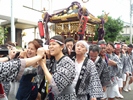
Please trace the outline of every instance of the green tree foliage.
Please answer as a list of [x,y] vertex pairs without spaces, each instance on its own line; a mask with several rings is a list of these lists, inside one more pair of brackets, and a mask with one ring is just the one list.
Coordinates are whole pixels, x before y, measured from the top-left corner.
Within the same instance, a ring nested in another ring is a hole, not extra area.
[[[130,44],[130,40],[129,42],[130,38],[129,36],[123,36],[120,34],[119,34],[116,39],[116,41],[123,42],[127,43],[125,44]],[[132,40],[133,42],[133,39]]]
[[[106,22],[104,26],[105,34],[104,38],[106,41],[107,42],[114,42],[119,34],[120,34],[121,31],[122,33],[123,26],[123,22],[120,18],[114,19],[113,18],[109,16],[108,19],[108,21]],[[95,40],[97,40],[98,36],[97,30],[98,26],[97,25],[96,30]]]
[[8,33],[7,28],[4,28],[0,26],[0,45],[3,44],[4,40],[7,38],[6,34]]

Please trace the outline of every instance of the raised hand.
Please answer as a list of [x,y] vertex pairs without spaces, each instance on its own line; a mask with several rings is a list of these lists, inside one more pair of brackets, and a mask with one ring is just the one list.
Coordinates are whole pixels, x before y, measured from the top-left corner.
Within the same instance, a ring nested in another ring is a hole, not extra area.
[[45,51],[43,47],[39,48],[38,48],[37,52],[37,56],[39,56],[43,57],[45,53]]
[[98,100],[96,98],[92,98],[89,100]]
[[112,66],[116,66],[116,62],[110,59],[108,61],[108,65]]
[[27,50],[23,50],[25,51],[21,51],[19,55],[19,58],[27,58]]
[[126,53],[124,49],[121,50],[121,51],[124,55]]

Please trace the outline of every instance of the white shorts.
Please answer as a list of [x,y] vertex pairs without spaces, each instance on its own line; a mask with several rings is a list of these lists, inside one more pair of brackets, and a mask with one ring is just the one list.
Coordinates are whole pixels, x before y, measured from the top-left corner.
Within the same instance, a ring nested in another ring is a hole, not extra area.
[[101,99],[106,99],[107,97],[107,88],[105,92],[103,92],[103,98]]
[[126,77],[127,75],[126,74],[122,74],[122,77],[123,81],[126,81]]
[[16,100],[16,96],[19,86],[19,82],[10,82],[11,87],[10,90],[8,97],[9,99],[7,100]]
[[9,99],[5,96],[6,97],[0,98],[0,100],[7,100]]
[[123,79],[122,78],[118,78],[118,87],[123,87]]
[[107,97],[110,98],[120,97],[121,94],[120,93],[118,88],[118,84],[115,84],[117,85],[107,87]]

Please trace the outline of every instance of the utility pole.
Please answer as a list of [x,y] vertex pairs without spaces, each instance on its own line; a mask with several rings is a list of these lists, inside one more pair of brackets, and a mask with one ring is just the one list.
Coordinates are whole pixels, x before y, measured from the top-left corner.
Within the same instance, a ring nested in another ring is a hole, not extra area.
[[130,0],[130,44],[132,44],[132,11],[133,9],[132,0]]
[[15,37],[15,28],[14,15],[14,0],[11,0],[11,42],[16,42],[15,39],[16,35]]

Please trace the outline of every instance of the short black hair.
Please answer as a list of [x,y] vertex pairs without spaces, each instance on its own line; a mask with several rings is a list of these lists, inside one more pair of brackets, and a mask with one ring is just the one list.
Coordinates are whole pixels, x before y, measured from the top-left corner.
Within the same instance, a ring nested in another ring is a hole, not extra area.
[[73,38],[66,38],[65,40],[65,44],[68,42],[73,42],[74,45],[75,42]]
[[100,40],[99,42],[98,40],[98,45],[105,44],[106,44],[105,40]]
[[115,47],[113,43],[112,42],[108,42],[107,45],[109,44],[110,45],[115,49]]
[[133,48],[133,45],[131,44],[128,45],[129,48]]
[[100,51],[100,47],[98,46],[99,45],[93,44],[89,46],[89,52],[92,51],[94,52],[98,52],[99,53]]

